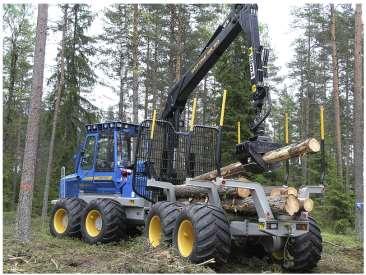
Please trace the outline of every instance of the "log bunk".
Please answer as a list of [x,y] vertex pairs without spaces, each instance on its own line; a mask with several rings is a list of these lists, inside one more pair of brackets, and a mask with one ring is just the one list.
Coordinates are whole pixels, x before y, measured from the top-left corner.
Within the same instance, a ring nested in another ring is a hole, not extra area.
[[[283,186],[265,186],[264,189],[271,208],[274,213],[285,213],[291,216],[302,210],[310,212],[313,208],[314,202],[309,198],[305,199],[299,198],[297,189],[293,187]],[[239,213],[251,215],[256,213],[250,189],[226,187],[223,185],[218,187],[218,190],[221,200],[222,207],[229,212]],[[320,143],[313,137],[299,143],[295,143],[269,152],[263,155],[263,160],[267,163],[273,163],[301,156],[305,154],[318,152],[320,149]],[[184,185],[177,185],[175,190],[177,199],[182,201],[188,199],[191,201],[207,201],[207,194],[205,188],[192,186]],[[239,162],[227,165],[221,168],[221,175],[223,178],[230,179],[236,178],[241,181],[250,181],[246,178],[242,177],[237,177],[245,172],[245,165]],[[193,180],[205,180],[214,181],[217,176],[217,171],[215,170],[193,178]]]

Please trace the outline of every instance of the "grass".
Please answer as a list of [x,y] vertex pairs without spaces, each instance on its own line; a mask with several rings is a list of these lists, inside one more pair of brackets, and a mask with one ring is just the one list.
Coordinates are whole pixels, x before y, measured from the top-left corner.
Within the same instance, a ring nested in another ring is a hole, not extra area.
[[[232,252],[229,263],[215,269],[204,265],[194,265],[178,256],[172,248],[166,247],[155,249],[151,249],[141,235],[130,236],[127,240],[112,244],[102,245],[89,245],[78,239],[61,239],[53,238],[48,232],[48,227],[42,230],[40,224],[40,220],[37,216],[33,218],[33,233],[32,241],[25,245],[14,240],[14,218],[13,213],[4,213],[3,267],[5,273],[140,273],[227,273],[244,273],[283,272],[280,266],[272,263],[268,257],[261,259],[245,255],[244,251],[237,249]],[[321,273],[363,273],[363,258],[362,245],[353,235],[347,236],[323,233],[324,246],[322,258],[314,272]]]

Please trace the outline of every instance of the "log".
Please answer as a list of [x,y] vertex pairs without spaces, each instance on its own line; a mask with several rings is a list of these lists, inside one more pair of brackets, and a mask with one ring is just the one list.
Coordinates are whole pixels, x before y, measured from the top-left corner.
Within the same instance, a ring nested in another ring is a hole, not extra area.
[[[301,156],[307,153],[314,153],[320,151],[320,145],[318,141],[314,138],[310,138],[302,142],[293,144],[271,151],[270,151],[263,155],[263,161],[269,164]],[[233,177],[242,174],[245,170],[245,166],[240,162],[236,162],[223,167],[222,167],[220,171],[222,177],[227,178]],[[204,174],[194,177],[193,180],[214,180],[217,176],[217,170],[213,170]],[[242,178],[246,180],[248,179]]]
[[[241,198],[223,199],[221,202],[222,208],[229,212],[238,213],[245,215],[255,215],[257,212],[252,197],[248,197],[246,198]],[[290,196],[268,197],[268,201],[270,206],[273,213],[282,213],[292,215],[298,212],[300,207],[298,199],[291,195]],[[196,202],[203,202],[206,200],[203,198],[196,198],[191,201]],[[185,201],[185,199],[181,198],[177,201]]]
[[300,208],[301,209],[306,210],[304,211],[311,212],[313,210],[314,204],[313,200],[310,198],[299,198]]
[[283,195],[287,196],[290,195],[294,195],[292,196],[296,197],[298,196],[298,192],[296,188],[292,187],[280,187],[278,188],[273,188],[270,193],[270,197],[274,197]]
[[300,156],[301,156],[307,153],[314,153],[319,152],[320,148],[320,144],[317,140],[313,138],[309,138],[309,139],[299,143],[286,146],[266,153],[262,158],[267,163],[274,163],[280,161],[286,160]]
[[283,189],[285,188],[281,187],[279,188],[273,188],[270,193],[270,197],[277,197],[282,195],[280,194],[283,194],[285,190]]
[[[240,162],[236,162],[228,165],[221,168],[221,176],[225,178],[232,177],[239,174],[243,173],[244,169],[244,165]],[[212,180],[216,179],[217,175],[217,170],[213,170],[204,174],[194,177],[193,180]],[[248,179],[244,178],[241,179],[246,179],[244,180],[249,181]]]
[[251,194],[251,193],[250,189],[242,188],[237,188],[237,195],[242,198],[245,198],[250,196]]

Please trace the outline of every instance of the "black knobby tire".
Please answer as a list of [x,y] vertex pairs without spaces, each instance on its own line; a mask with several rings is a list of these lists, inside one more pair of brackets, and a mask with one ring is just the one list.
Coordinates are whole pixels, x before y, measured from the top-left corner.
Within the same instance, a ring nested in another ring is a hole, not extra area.
[[[174,229],[176,220],[178,216],[184,207],[183,203],[175,202],[161,201],[154,204],[151,208],[146,218],[145,223],[145,235],[151,245],[155,247],[160,245],[164,243],[169,244],[172,242],[173,234]],[[153,217],[158,216],[160,220],[161,232],[161,241],[156,244],[152,244],[149,235],[150,223]]]
[[[81,224],[81,230],[82,236],[84,241],[90,244],[115,242],[120,240],[126,236],[126,215],[124,210],[120,203],[112,199],[99,198],[91,201],[87,206],[83,212]],[[88,232],[86,226],[86,220],[89,213],[94,210],[99,212],[102,220],[101,226],[99,234],[95,236],[91,236]]]
[[[210,205],[202,204],[193,204],[184,209],[177,219],[174,230],[173,238],[174,246],[180,255],[187,258],[194,263],[200,263],[213,258],[217,264],[226,263],[231,250],[231,244],[230,227],[225,213],[222,208]],[[180,226],[187,220],[190,221],[193,226],[193,232],[194,236],[193,247],[190,254],[187,256],[182,255],[178,243],[178,234]]]
[[293,258],[293,266],[288,267],[282,266],[287,270],[295,272],[307,272],[312,270],[316,266],[319,261],[321,257],[322,249],[322,241],[321,232],[315,220],[311,217],[309,217],[309,232],[293,239],[289,240],[288,251]]
[[[51,215],[49,226],[51,235],[58,237],[80,237],[81,233],[81,222],[82,210],[86,207],[86,203],[82,200],[78,198],[65,198],[57,201],[52,210]],[[55,214],[60,210],[64,210],[68,220],[67,225],[64,232],[62,233],[55,228]]]

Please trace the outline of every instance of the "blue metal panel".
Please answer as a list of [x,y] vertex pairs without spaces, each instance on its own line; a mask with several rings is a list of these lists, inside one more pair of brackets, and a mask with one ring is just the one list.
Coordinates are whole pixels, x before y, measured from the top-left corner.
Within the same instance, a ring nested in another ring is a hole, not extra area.
[[78,197],[79,193],[79,181],[77,177],[77,174],[71,174],[66,176],[60,180],[59,197],[60,198]]
[[[118,146],[117,141],[120,134],[132,137],[137,136],[138,129],[138,125],[123,123],[118,127],[116,121],[112,126],[111,122],[107,127],[105,123],[86,126],[87,132],[85,139],[80,149],[84,149],[86,144],[87,138],[92,135],[95,139],[93,165],[91,169],[87,170],[83,170],[80,163],[80,153],[79,151],[74,160],[75,163],[76,173],[67,176],[61,179],[59,184],[60,188],[59,193],[59,198],[74,197],[78,197],[80,189],[85,192],[98,194],[115,193],[127,198],[136,197],[132,187],[132,175],[128,175],[127,177],[122,177],[121,170],[126,167],[118,166]],[[113,130],[114,144],[114,166],[112,171],[95,171],[96,156],[99,134],[105,131],[110,131]]]

